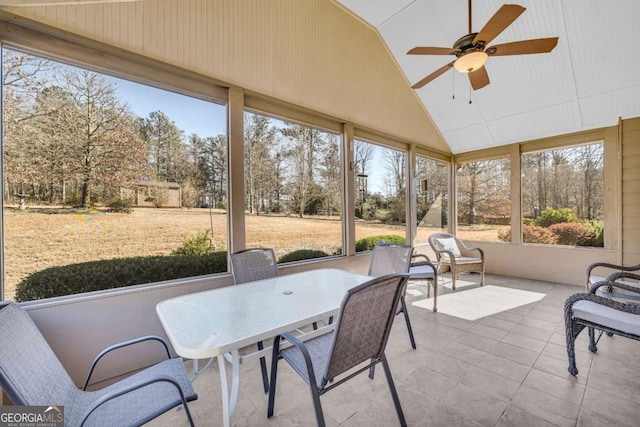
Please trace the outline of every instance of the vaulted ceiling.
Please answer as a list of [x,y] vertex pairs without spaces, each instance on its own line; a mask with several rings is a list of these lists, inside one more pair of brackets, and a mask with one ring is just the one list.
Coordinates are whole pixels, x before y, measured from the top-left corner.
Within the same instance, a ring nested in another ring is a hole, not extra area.
[[[516,0],[528,9],[489,45],[534,38],[559,37],[558,45],[551,53],[489,58],[485,65],[492,83],[481,89],[470,92],[468,76],[451,69],[416,92],[454,153],[463,152],[606,126],[615,125],[619,118],[640,117],[640,56],[636,51],[636,29],[640,20],[640,0]],[[451,47],[458,38],[468,33],[468,0],[336,0],[377,30],[411,85],[456,58],[452,56],[428,56],[406,55],[407,51],[416,46],[432,46]],[[504,2],[500,0],[475,0],[472,10],[473,32],[478,32]]]

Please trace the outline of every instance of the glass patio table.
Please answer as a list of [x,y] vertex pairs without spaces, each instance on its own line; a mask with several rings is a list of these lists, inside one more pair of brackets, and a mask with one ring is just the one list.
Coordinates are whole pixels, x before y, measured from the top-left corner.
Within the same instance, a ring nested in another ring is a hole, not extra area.
[[[165,331],[177,354],[187,359],[207,359],[217,357],[222,390],[223,418],[225,427],[231,427],[238,396],[241,359],[256,358],[269,352],[270,348],[251,354],[247,358],[239,356],[239,349],[327,318],[336,315],[346,291],[365,282],[372,277],[334,269],[318,269],[263,280],[175,297],[161,302],[156,306],[156,312]],[[226,359],[231,362],[232,376],[230,389],[226,377]],[[328,326],[306,334],[302,340],[327,332]]]

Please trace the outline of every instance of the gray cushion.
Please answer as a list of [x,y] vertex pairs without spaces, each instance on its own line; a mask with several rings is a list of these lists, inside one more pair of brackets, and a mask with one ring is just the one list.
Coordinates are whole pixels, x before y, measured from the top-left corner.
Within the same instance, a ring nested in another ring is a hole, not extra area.
[[574,317],[631,334],[640,336],[640,316],[620,311],[604,305],[584,300],[579,300],[572,307]]

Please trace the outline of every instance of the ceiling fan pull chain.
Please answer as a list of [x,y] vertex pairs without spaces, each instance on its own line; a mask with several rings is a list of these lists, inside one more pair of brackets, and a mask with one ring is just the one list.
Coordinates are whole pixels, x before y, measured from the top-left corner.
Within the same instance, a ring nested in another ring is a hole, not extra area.
[[469,104],[472,104],[472,87],[470,82],[469,85]]
[[452,99],[455,100],[455,73],[452,73]]

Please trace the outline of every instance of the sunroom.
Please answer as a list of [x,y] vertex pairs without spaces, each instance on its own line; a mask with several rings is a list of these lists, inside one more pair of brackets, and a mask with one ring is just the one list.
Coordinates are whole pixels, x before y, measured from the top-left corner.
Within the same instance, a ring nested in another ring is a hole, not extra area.
[[[578,339],[579,376],[567,373],[563,304],[568,295],[584,291],[587,266],[599,262],[623,265],[639,264],[637,161],[640,139],[640,59],[631,53],[634,27],[640,8],[634,1],[520,1],[528,9],[495,39],[497,43],[558,36],[558,45],[548,54],[488,58],[489,85],[474,91],[467,76],[453,69],[415,90],[412,85],[453,58],[405,55],[415,46],[449,46],[470,28],[476,31],[502,6],[502,2],[411,0],[359,2],[350,0],[137,0],[65,1],[0,0],[3,83],[2,181],[3,188],[1,300],[18,302],[30,315],[76,384],[81,385],[94,357],[111,344],[146,335],[166,336],[155,307],[169,298],[234,285],[228,254],[252,247],[273,247],[281,276],[327,268],[367,275],[373,245],[380,240],[409,244],[435,260],[428,236],[445,231],[484,251],[486,279],[481,289],[477,273],[460,275],[458,289],[452,291],[450,273],[440,274],[440,311],[433,312],[423,282],[411,281],[406,295],[418,348],[409,346],[403,322],[397,317],[387,348],[389,361],[409,425],[634,425],[640,378],[632,365],[640,346],[621,337],[602,337],[597,354],[589,353],[584,338]],[[267,419],[257,363],[241,364],[240,395],[233,425],[313,425],[313,407],[300,380],[283,370],[275,416]],[[330,425],[393,425],[397,422],[381,372],[373,382],[365,377],[322,398]],[[200,397],[193,405],[197,425],[223,425],[216,364],[192,381]],[[151,348],[107,360],[94,375],[95,388],[158,360]],[[522,300],[476,316],[460,307],[486,301],[475,291],[490,291],[494,300],[506,301],[504,289],[517,290]],[[180,411],[171,411],[151,423],[171,426],[186,422]]]

